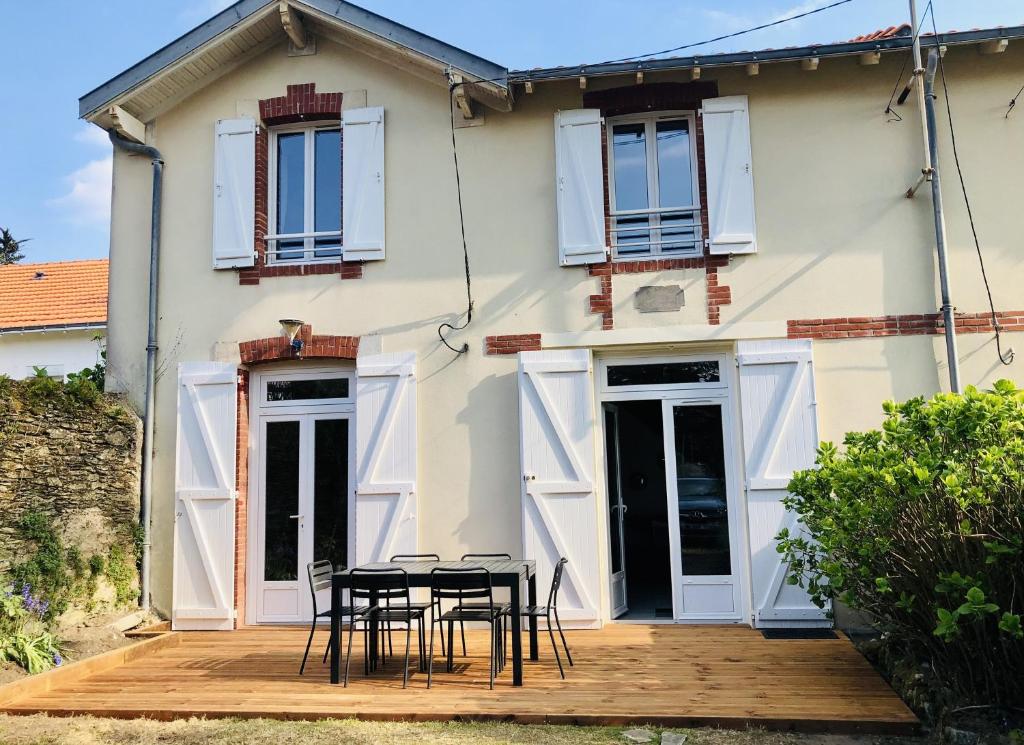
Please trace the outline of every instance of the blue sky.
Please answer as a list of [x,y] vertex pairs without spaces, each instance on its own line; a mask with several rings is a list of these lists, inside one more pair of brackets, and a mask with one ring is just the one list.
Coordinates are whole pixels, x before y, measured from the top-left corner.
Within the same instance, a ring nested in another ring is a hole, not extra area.
[[[103,132],[77,119],[77,98],[231,3],[226,0],[38,0],[28,3],[4,3],[5,27],[10,30],[0,47],[0,89],[6,102],[0,115],[0,225],[31,241],[26,245],[27,261],[49,261],[106,256],[108,242],[110,147]],[[511,68],[591,62],[654,51],[720,35],[829,4],[828,0],[417,0],[362,0],[362,6]],[[701,52],[762,48],[840,40],[907,20],[907,6],[903,0],[854,0],[847,4],[807,18],[695,50]],[[1024,4],[1017,0],[933,0],[940,30],[1024,24]]]

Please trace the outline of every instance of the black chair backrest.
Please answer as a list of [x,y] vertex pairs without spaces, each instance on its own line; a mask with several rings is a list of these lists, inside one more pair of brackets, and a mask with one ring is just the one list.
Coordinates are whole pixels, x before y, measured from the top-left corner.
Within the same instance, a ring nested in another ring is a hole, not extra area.
[[487,598],[493,606],[493,589],[490,571],[482,567],[467,567],[465,568],[436,568],[431,571],[431,591],[433,599],[453,599],[460,600],[472,598]]
[[403,599],[408,601],[410,593],[408,576],[407,572],[399,567],[369,568],[355,567],[350,572],[350,597],[355,598],[370,599],[376,596],[378,601],[397,599]]
[[390,562],[421,561],[440,561],[440,558],[438,554],[430,553],[432,554],[402,554],[391,556],[389,560]]
[[548,606],[553,608],[557,606],[557,597],[561,582],[565,565],[568,563],[568,558],[562,557],[555,565],[552,578],[552,582],[548,598]]
[[311,562],[307,566],[307,572],[310,586],[314,617],[318,614],[316,593],[319,591],[331,588],[332,582],[333,567],[332,562],[325,560]]
[[485,560],[489,559],[506,560],[512,560],[512,555],[505,553],[469,553],[462,555],[461,560],[465,561],[468,560]]

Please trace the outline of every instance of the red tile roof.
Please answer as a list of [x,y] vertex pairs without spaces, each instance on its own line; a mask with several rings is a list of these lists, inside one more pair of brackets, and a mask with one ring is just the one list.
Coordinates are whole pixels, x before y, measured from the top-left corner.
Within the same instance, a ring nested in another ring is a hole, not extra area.
[[852,43],[872,41],[893,38],[903,36],[910,36],[912,32],[911,26],[907,22],[896,26],[892,26],[863,35],[855,37],[848,41]]
[[0,266],[0,330],[7,329],[105,323],[107,314],[108,282],[108,259],[61,262],[5,265]]

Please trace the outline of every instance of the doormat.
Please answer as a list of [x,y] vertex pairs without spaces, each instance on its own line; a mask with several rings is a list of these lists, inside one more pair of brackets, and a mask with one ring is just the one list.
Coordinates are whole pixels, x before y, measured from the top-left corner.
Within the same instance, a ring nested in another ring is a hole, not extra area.
[[820,628],[774,628],[772,629],[762,629],[761,632],[765,639],[774,640],[803,640],[826,639],[837,639],[838,637],[832,629]]
[[673,612],[671,608],[655,608],[655,619],[664,618],[673,618]]

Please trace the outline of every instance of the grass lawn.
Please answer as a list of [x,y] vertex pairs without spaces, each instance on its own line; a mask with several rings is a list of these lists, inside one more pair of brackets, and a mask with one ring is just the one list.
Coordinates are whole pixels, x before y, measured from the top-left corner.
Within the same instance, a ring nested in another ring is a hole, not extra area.
[[[541,745],[599,745],[628,743],[621,728],[546,726],[528,726],[500,723],[383,723],[352,720],[330,720],[318,722],[292,722],[269,720],[192,719],[169,722],[91,718],[52,718],[44,716],[16,717],[0,715],[0,744],[5,745],[161,745],[168,743],[179,745],[292,745],[322,743],[334,745],[361,743],[422,743],[443,745],[525,743]],[[917,745],[923,741],[916,738],[887,738],[868,736],[828,736],[752,731],[701,730],[671,730],[685,735],[685,745]],[[652,743],[658,743],[661,730],[652,728]]]

